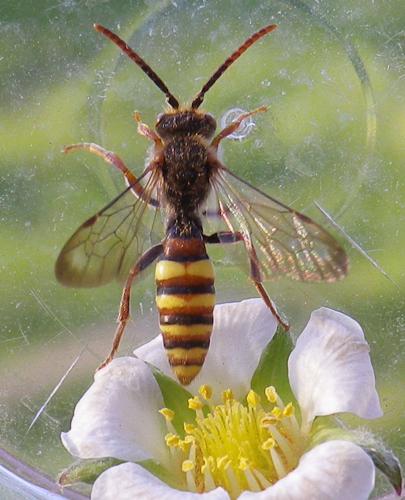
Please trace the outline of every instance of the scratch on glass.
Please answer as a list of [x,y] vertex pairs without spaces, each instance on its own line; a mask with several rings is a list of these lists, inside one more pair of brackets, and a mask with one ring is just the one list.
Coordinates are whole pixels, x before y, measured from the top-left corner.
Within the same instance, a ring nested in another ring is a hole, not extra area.
[[[57,419],[51,416],[47,411],[43,411],[42,413],[43,417],[46,417],[47,421],[47,426],[52,427],[53,428],[55,432],[60,428],[60,420]],[[25,396],[21,398],[20,397],[19,403],[31,413],[35,412],[37,406],[29,397]],[[25,434],[27,435],[28,430]]]
[[59,389],[70,373],[76,365],[80,359],[86,349],[86,346],[84,346],[63,375],[48,397],[44,403],[37,412],[27,430],[27,434],[29,432],[40,416],[42,414],[53,397]]
[[381,266],[378,262],[373,259],[345,230],[336,222],[333,218],[318,202],[314,200],[314,204],[335,228],[339,230],[354,248],[362,255],[386,278],[393,284],[398,288],[399,288],[398,284],[395,282]]
[[49,307],[45,302],[34,289],[30,289],[30,295],[35,299],[42,309],[60,325],[65,331],[78,340],[79,340],[71,330],[63,323]]

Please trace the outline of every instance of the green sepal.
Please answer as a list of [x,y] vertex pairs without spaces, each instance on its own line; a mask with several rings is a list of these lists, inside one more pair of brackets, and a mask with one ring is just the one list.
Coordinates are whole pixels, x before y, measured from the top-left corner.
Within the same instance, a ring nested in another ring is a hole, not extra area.
[[363,449],[371,458],[375,466],[388,480],[395,490],[399,497],[402,491],[403,477],[402,469],[398,459],[391,450],[387,450],[382,442],[377,439],[371,432],[363,429],[352,430],[340,427],[335,417],[329,416],[327,417],[317,417],[312,428],[309,448],[312,448],[326,441],[337,440],[344,440],[353,442]]
[[376,468],[382,472],[393,487],[397,495],[401,496],[402,491],[403,477],[402,469],[398,459],[391,450],[382,449],[378,449],[374,447],[369,447],[361,445],[362,449],[370,456]]
[[321,416],[315,418],[311,430],[311,434],[309,442],[309,450],[327,441],[337,440],[354,441],[354,435],[351,431],[340,426],[339,425],[334,416]]
[[80,482],[88,484],[93,484],[98,477],[106,470],[122,463],[124,461],[108,457],[107,458],[93,459],[82,459],[73,463],[59,474],[58,479],[58,484],[61,486],[68,486]]
[[288,375],[288,358],[293,348],[293,344],[290,335],[279,325],[273,338],[267,345],[262,354],[257,367],[253,375],[251,382],[251,386],[257,393],[262,395],[266,387],[270,385],[274,386],[286,405],[290,401],[294,403],[295,399],[289,384]]
[[175,413],[172,423],[178,434],[183,438],[185,433],[183,424],[186,422],[193,422],[195,419],[195,412],[188,407],[188,400],[192,397],[191,393],[178,384],[178,383],[166,375],[161,371],[155,367],[149,365],[151,368],[154,376],[160,388],[163,398],[165,406]]
[[164,467],[157,462],[151,459],[135,462],[139,465],[161,480],[169,486],[176,489],[182,489],[182,484],[178,481],[178,477],[176,478],[174,474],[172,474]]

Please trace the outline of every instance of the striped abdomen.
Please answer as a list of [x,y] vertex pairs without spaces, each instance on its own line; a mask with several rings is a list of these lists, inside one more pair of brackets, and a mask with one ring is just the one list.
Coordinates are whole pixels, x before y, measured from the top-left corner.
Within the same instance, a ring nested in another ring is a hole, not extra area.
[[207,256],[204,243],[201,238],[170,238],[166,240],[163,255],[157,264],[155,277],[157,286],[157,305],[160,317],[160,327],[169,362],[179,381],[184,385],[188,385],[199,372],[204,362],[209,346],[213,323],[213,312],[215,303],[214,272],[211,262]]

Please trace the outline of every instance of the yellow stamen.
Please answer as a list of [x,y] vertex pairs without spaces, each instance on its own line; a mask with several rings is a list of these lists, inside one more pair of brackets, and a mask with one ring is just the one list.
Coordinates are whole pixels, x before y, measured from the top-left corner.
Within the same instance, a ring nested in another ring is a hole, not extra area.
[[244,457],[241,457],[239,461],[239,469],[242,469],[240,470],[245,471],[249,466],[248,460]]
[[175,412],[172,410],[168,408],[163,408],[159,410],[159,413],[164,416],[167,421],[171,422],[173,419],[175,415]]
[[296,463],[296,458],[290,442],[281,434],[275,426],[270,425],[268,428],[272,435],[274,439],[273,440],[277,443],[285,457],[287,461],[291,467],[295,467],[297,462]]
[[178,446],[178,445],[180,441],[180,437],[172,433],[168,433],[165,437],[165,441],[167,446],[172,448]]
[[212,388],[208,385],[201,385],[199,389],[199,394],[207,401],[211,399],[212,395]]
[[259,483],[260,483],[262,491],[263,490],[269,488],[272,484],[258,469],[255,469],[254,474]]
[[279,455],[279,454],[274,447],[269,449],[273,463],[279,479],[284,478],[287,473],[286,469]]
[[[197,483],[198,479],[195,473],[196,457],[196,448],[195,443],[192,443],[189,450],[188,460],[185,460],[186,464],[186,468],[190,469],[185,471],[186,475],[186,480],[189,490],[193,491],[197,491]],[[193,466],[190,468],[190,464]]]
[[189,399],[188,401],[188,405],[189,409],[197,410],[201,410],[203,408],[203,404],[199,398],[197,396],[194,397]]
[[222,399],[224,403],[227,401],[231,401],[235,398],[234,397],[233,393],[231,389],[228,389],[222,392]]
[[210,491],[216,488],[216,485],[210,470],[210,462],[205,456],[203,459],[203,464],[201,468],[201,472],[203,473],[204,477],[205,491]]
[[194,463],[190,460],[184,460],[182,463],[182,470],[183,472],[187,472],[192,471],[195,467]]
[[191,436],[186,436],[184,440],[179,440],[178,446],[181,450],[182,452],[186,454],[190,449],[190,444],[194,442],[194,438]]
[[226,454],[225,456],[219,457],[217,460],[217,468],[220,469],[226,469],[227,467],[230,463],[229,457]]
[[274,439],[272,438],[268,438],[262,445],[262,449],[266,450],[270,450],[270,449],[274,448],[275,444],[276,444]]
[[287,404],[283,410],[283,416],[287,417],[291,417],[295,412],[293,404],[291,402]]
[[193,424],[188,423],[184,423],[184,429],[186,433],[186,434],[190,434],[194,431],[195,427]]
[[238,498],[241,492],[240,486],[234,470],[229,466],[228,465],[225,471],[225,475],[227,482],[227,490],[229,491],[231,498]]
[[269,425],[275,424],[277,423],[279,419],[276,417],[275,416],[266,414],[262,419],[261,422],[260,421],[262,427],[265,427]]
[[259,405],[260,401],[260,397],[255,391],[251,390],[250,390],[246,398],[249,406],[253,408],[255,408]]
[[262,490],[261,489],[260,485],[254,476],[250,468],[248,467],[244,472],[245,476],[247,480],[250,491],[254,491],[258,492]]
[[266,397],[270,403],[275,404],[277,400],[277,393],[273,385],[272,386],[266,387],[265,392]]
[[[212,387],[203,384],[199,389],[199,394],[188,400],[188,408],[195,410],[194,421],[184,423],[185,438],[181,439],[175,432],[169,432],[165,439],[173,457],[173,466],[183,475],[187,489],[193,492],[204,493],[221,486],[227,491],[231,499],[237,499],[243,491],[263,491],[295,468],[304,448],[302,444],[304,440],[294,414],[294,406],[289,402],[286,407],[273,386],[265,388],[264,395],[273,408],[268,411],[261,403],[261,395],[250,389],[244,403],[237,401],[230,389],[223,391],[222,396],[223,403],[214,406],[206,403],[213,397]],[[173,416],[168,409],[162,409],[161,413],[169,421]]]

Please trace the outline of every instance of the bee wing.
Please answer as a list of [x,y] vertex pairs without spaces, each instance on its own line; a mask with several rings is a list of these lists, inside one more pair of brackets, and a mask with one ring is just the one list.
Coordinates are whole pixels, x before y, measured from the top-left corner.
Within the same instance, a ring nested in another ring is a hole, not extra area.
[[157,205],[153,203],[152,194],[158,187],[160,176],[157,169],[147,170],[138,179],[138,184],[141,179],[146,183],[141,189],[130,186],[104,208],[81,225],[64,246],[57,260],[55,267],[55,273],[58,280],[66,286],[81,287],[96,287],[116,279],[123,281],[127,276],[129,271],[146,247],[156,243],[158,225],[161,224]]
[[216,171],[211,181],[212,191],[208,201],[209,205],[203,212],[207,220],[217,225],[223,231],[240,232],[247,243],[253,247],[249,254],[257,271],[259,281],[274,280],[281,276],[286,276],[295,280],[314,282],[332,282],[340,279],[347,274],[348,261],[344,250],[330,234],[310,218],[292,209],[262,192],[240,178],[222,165]]

